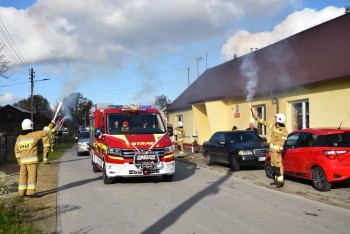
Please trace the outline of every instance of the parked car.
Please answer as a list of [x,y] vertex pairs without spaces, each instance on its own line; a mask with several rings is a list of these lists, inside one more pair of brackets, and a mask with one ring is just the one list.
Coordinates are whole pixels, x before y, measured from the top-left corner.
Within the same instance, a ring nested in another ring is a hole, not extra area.
[[269,144],[265,141],[257,134],[251,131],[220,131],[213,134],[211,138],[207,141],[203,143],[203,152],[207,165],[212,165],[216,162],[220,163],[224,163],[230,165],[231,169],[236,171],[240,170],[241,166],[256,165],[264,165],[265,159],[267,153],[269,148]]
[[[311,180],[315,189],[319,191],[327,191],[331,189],[332,183],[345,180],[350,178],[350,129],[306,129],[295,131],[289,134],[282,153],[283,160],[284,174],[290,176]],[[267,177],[273,178],[270,165],[270,156],[268,153],[265,163],[265,169]]]
[[79,133],[78,142],[77,156],[79,156],[85,153],[85,154],[89,153],[90,149],[89,144],[88,146],[90,134],[88,131],[83,131]]

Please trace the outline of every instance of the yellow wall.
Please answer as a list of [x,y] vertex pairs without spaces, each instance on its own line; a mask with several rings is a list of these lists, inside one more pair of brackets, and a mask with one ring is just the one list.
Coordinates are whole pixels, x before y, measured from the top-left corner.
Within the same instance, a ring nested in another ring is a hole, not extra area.
[[194,120],[197,126],[197,134],[198,138],[197,141],[199,142],[197,143],[206,141],[210,136],[210,127],[207,112],[204,102],[200,104],[194,104],[192,107],[193,114],[194,116]]
[[[342,128],[350,128],[350,107],[349,103],[350,97],[350,78],[341,80],[322,83],[288,91],[276,93],[273,96],[279,100],[279,112],[286,115],[286,127],[289,133],[292,131],[292,106],[294,102],[304,100],[309,102],[309,128],[328,127],[338,127],[342,121]],[[231,130],[233,125],[237,126],[239,130],[246,130],[250,121],[256,124],[251,115],[248,103],[243,99],[213,101],[193,105],[191,110],[180,112],[170,114],[170,120],[174,122],[176,114],[182,114],[184,118],[184,124],[186,135],[198,133],[198,145],[209,139],[214,132],[222,130]],[[272,123],[274,122],[274,116],[277,112],[277,105],[272,103],[271,94],[265,96],[255,97],[251,104],[255,108],[260,105],[264,105],[266,113],[266,120]],[[268,129],[265,136],[269,142],[271,133]],[[239,112],[239,118],[235,118],[234,114]]]
[[209,125],[210,135],[211,135],[217,131],[228,130],[231,128],[227,127],[228,123],[227,114],[228,108],[226,104],[226,102],[219,100],[221,101],[216,101],[206,102],[205,105],[209,121]]

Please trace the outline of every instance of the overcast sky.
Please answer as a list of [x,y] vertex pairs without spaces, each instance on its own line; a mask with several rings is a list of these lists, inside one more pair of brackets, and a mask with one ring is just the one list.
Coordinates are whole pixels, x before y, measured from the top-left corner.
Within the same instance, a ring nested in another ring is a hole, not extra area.
[[112,103],[116,104],[139,103],[153,104],[155,97],[163,94],[174,101],[206,68],[213,67],[232,59],[234,55],[241,56],[250,52],[250,48],[261,48],[311,27],[344,14],[344,7],[350,4],[348,0],[243,0],[123,0],[0,0],[0,44],[6,47],[0,53],[14,65],[9,79],[0,78],[0,105],[11,104],[30,95],[29,69],[33,68],[35,72],[34,94],[45,96],[53,107],[65,96],[72,92],[80,92],[94,103]]

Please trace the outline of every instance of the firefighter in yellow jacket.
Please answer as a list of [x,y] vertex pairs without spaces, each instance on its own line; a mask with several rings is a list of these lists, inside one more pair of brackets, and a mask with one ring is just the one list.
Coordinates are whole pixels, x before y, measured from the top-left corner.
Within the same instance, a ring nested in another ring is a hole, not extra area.
[[22,123],[22,130],[20,134],[17,138],[14,149],[17,160],[20,166],[20,170],[18,190],[18,195],[21,196],[35,197],[35,191],[37,179],[37,167],[38,159],[37,144],[41,139],[49,134],[50,129],[52,129],[54,125],[54,120],[52,120],[48,127],[45,127],[45,129],[40,131],[33,132],[33,122],[29,119],[24,119]]
[[277,189],[284,186],[284,178],[283,173],[284,173],[282,161],[282,152],[284,144],[287,138],[288,133],[285,127],[284,123],[286,119],[284,114],[279,113],[274,116],[275,118],[275,122],[276,123],[272,124],[254,115],[253,116],[256,120],[264,125],[272,131],[270,145],[269,149],[271,157],[271,169],[274,175],[274,182],[270,183],[270,185],[276,185]]
[[183,144],[185,135],[185,130],[184,130],[182,122],[178,122],[178,126],[176,128],[175,126],[177,141],[177,143],[179,151],[179,156],[184,156],[184,148]]
[[[52,138],[54,138],[54,132],[56,131],[57,125],[56,127],[50,130],[48,135],[46,137],[42,138],[43,148],[43,163],[46,164],[48,163],[48,155],[51,149],[52,142]],[[45,128],[44,129],[45,131]]]

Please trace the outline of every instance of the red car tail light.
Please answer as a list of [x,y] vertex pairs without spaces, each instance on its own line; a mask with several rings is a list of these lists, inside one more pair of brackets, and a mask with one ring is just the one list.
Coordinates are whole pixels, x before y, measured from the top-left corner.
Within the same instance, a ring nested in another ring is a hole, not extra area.
[[324,150],[323,152],[327,158],[334,160],[336,158],[340,155],[348,153],[348,150]]

